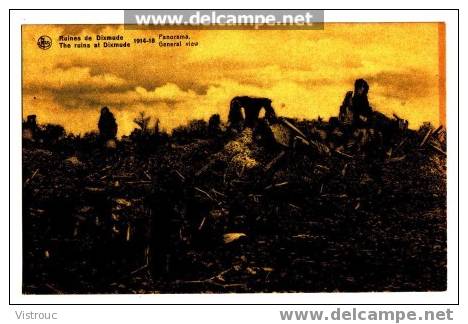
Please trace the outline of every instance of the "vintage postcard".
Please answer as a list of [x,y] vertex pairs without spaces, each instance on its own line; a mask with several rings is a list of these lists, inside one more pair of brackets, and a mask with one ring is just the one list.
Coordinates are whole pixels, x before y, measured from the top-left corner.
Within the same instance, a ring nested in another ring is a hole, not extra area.
[[84,25],[22,24],[22,29],[22,294],[152,294],[380,292],[426,292],[447,290],[447,222],[446,137],[451,128],[446,121],[446,26],[444,22],[346,23],[325,22],[312,28],[256,25],[194,28],[185,24],[150,26],[151,15],[133,25]]

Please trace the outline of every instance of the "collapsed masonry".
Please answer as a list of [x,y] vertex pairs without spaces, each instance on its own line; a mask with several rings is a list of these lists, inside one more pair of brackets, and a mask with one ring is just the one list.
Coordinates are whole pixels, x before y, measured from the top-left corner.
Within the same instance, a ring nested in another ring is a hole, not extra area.
[[[25,270],[25,292],[37,292],[39,288],[56,293],[151,292],[225,292],[366,290],[443,289],[445,261],[444,238],[445,200],[445,132],[443,128],[422,127],[419,131],[405,130],[405,120],[388,118],[370,108],[367,101],[368,86],[363,85],[346,96],[346,118],[332,117],[329,121],[285,119],[268,113],[268,124],[256,113],[258,104],[249,116],[241,117],[242,131],[205,139],[194,138],[188,143],[182,144],[173,139],[171,145],[161,145],[159,152],[148,157],[135,154],[131,143],[123,143],[125,149],[109,156],[98,150],[78,152],[78,157],[65,152],[26,147],[23,152],[25,243],[25,264],[33,266]],[[435,241],[440,246],[418,261],[404,251],[408,245],[423,251]],[[276,147],[270,150],[255,139],[259,131],[264,138],[270,133]],[[410,278],[401,268],[402,263],[412,265],[417,271]],[[408,242],[395,250],[382,242]],[[424,283],[418,282],[419,273],[432,275]],[[267,98],[263,98],[259,111],[272,103]],[[219,125],[219,117],[214,117],[211,123],[215,130]],[[380,276],[383,263],[390,270]],[[235,113],[240,104],[237,99],[233,104]],[[358,267],[362,260],[368,262],[365,268]],[[390,283],[387,273],[396,274]],[[33,117],[28,128],[35,129]],[[382,154],[376,157],[376,146]]]
[[[369,103],[368,97],[369,85],[364,79],[356,79],[354,86],[354,91],[348,91],[339,110],[338,117],[331,117],[328,123],[321,123],[326,126],[326,133],[333,133],[329,138],[356,137],[362,146],[371,142],[380,146],[386,138],[390,138],[397,131],[405,131],[409,122],[395,115],[393,120],[374,110]],[[254,128],[254,133],[272,139],[278,144],[285,147],[294,147],[298,145],[310,146],[321,155],[330,155],[330,146],[334,147],[336,143],[325,143],[323,130],[312,129],[310,133],[320,133],[319,138],[314,139],[308,136],[289,120],[277,116],[271,104],[271,100],[267,98],[255,98],[244,96],[232,98],[228,120],[230,128],[240,130],[247,128]],[[259,112],[265,108],[265,118],[259,120]]]
[[338,119],[345,124],[363,125],[372,115],[373,110],[369,103],[367,95],[369,90],[369,86],[367,82],[363,79],[359,79],[355,81],[355,85],[354,94],[352,91],[348,91],[345,96],[343,103],[340,108],[339,115]]
[[245,96],[237,96],[232,99],[230,105],[230,109],[228,117],[228,122],[231,128],[238,129],[245,127],[252,128],[257,126],[259,122],[259,116],[262,109],[266,110],[265,111],[265,120],[269,121],[273,121],[277,118],[274,110],[271,104],[271,100],[267,98],[261,98]]

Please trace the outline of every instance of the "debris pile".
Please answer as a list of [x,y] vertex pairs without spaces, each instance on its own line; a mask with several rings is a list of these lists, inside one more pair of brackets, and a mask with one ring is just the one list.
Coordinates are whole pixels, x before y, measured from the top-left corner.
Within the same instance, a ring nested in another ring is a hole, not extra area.
[[149,155],[139,155],[132,141],[118,141],[112,153],[103,149],[81,150],[75,152],[47,150],[33,145],[23,148],[24,270],[24,293],[141,293],[377,291],[438,291],[446,288],[446,129],[425,124],[418,130],[409,129],[407,122],[397,116],[389,118],[368,107],[366,82],[356,82],[355,91],[347,94],[337,119],[298,120],[279,117],[255,120],[232,129],[211,125],[210,135],[199,138],[182,129]]

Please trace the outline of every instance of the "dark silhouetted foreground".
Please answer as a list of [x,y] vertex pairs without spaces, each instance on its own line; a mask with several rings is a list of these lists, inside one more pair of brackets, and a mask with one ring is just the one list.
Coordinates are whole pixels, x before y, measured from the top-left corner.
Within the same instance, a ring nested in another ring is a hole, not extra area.
[[[230,123],[226,125],[214,114],[209,121],[197,120],[176,129],[169,135],[160,130],[158,120],[152,126],[150,118],[142,114],[134,120],[138,127],[130,136],[114,142],[111,149],[99,139],[114,140],[117,128],[108,112],[103,111],[99,124],[100,134],[90,133],[82,137],[66,133],[58,125],[37,125],[35,116],[30,118],[23,124],[23,241],[24,245],[23,292],[29,294],[94,293],[321,292],[344,291],[436,291],[446,290],[446,178],[445,129],[424,125],[417,131],[407,129],[408,123],[397,116],[389,118],[372,109],[367,99],[368,85],[364,80],[356,80],[355,91],[346,95],[338,117],[328,120],[296,120],[277,117],[266,99],[260,103],[237,96],[231,105]],[[258,118],[257,108],[267,110],[264,118]],[[247,109],[244,119],[240,109]]]

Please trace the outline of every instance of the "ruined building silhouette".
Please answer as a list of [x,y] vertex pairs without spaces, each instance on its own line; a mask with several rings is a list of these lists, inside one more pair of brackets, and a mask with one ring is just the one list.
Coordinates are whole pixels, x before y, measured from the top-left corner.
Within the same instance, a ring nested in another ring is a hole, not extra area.
[[115,139],[117,132],[118,127],[115,119],[114,116],[107,107],[103,107],[101,110],[101,114],[99,119],[98,126],[100,135],[103,141],[112,140],[110,139]]
[[354,92],[350,91],[347,92],[340,108],[339,116],[339,120],[344,124],[348,124],[352,123],[356,125],[360,125],[366,122],[369,117],[371,117],[373,110],[369,103],[368,98],[369,84],[363,79],[356,79],[354,87]]
[[252,128],[256,126],[258,122],[259,115],[262,108],[265,110],[265,119],[271,121],[276,118],[276,114],[271,104],[271,100],[268,98],[258,98],[246,96],[239,96],[232,99],[230,105],[230,109],[228,117],[228,121],[231,128],[237,128],[248,127]]

